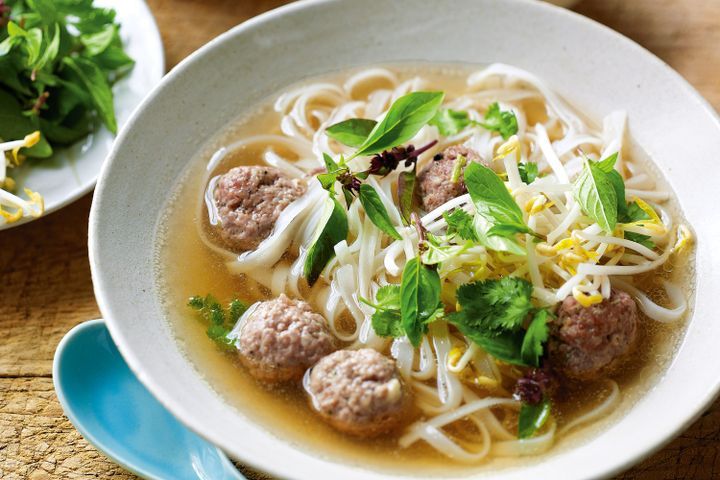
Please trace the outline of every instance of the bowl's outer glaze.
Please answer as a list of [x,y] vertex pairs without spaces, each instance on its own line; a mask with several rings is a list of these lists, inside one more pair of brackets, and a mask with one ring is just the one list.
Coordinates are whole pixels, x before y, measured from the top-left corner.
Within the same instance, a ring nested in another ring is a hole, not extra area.
[[300,79],[351,66],[402,61],[508,63],[532,71],[595,119],[616,109],[628,110],[632,135],[651,156],[674,188],[685,214],[697,233],[697,297],[691,325],[679,351],[663,379],[618,423],[593,440],[528,467],[493,473],[493,479],[605,477],[636,462],[686,427],[714,398],[720,385],[720,365],[716,354],[720,339],[714,300],[720,296],[720,217],[711,199],[717,180],[712,172],[720,158],[720,121],[706,102],[678,75],[650,53],[618,34],[577,14],[543,3],[518,0],[364,0],[320,0],[295,3],[251,20],[212,41],[173,70],[142,105],[121,134],[99,180],[90,219],[90,260],[97,299],[117,346],[139,378],[164,405],[190,427],[241,460],[282,478],[344,478],[387,478],[384,474],[321,459],[279,440],[223,402],[187,364],[164,319],[155,286],[153,233],[167,196],[188,163],[206,139],[259,100]]

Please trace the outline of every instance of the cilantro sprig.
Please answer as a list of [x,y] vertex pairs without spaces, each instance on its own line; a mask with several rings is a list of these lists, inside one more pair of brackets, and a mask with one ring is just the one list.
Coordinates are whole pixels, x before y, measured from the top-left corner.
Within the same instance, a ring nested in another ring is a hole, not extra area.
[[199,314],[199,319],[203,321],[207,326],[206,334],[221,350],[230,351],[234,350],[234,343],[227,336],[237,321],[248,308],[247,304],[237,299],[233,299],[225,306],[219,303],[215,297],[208,293],[206,296],[194,296],[189,299],[187,305]]
[[[547,323],[551,314],[547,310],[534,307],[531,301],[533,287],[528,281],[514,277],[505,277],[495,280],[488,280],[461,285],[457,290],[456,297],[460,309],[448,316],[449,321],[454,325],[467,337],[497,358],[508,363],[524,366],[538,366],[544,350],[543,346],[547,339],[548,329]],[[527,331],[524,323],[531,318]]]
[[494,102],[488,109],[484,117],[484,121],[481,122],[470,119],[468,112],[449,109],[442,109],[437,112],[434,117],[430,120],[430,124],[436,126],[441,134],[445,136],[450,136],[459,133],[466,128],[472,126],[479,126],[487,130],[499,133],[505,141],[518,132],[518,125],[516,115],[511,111],[505,111],[501,110],[498,103]]

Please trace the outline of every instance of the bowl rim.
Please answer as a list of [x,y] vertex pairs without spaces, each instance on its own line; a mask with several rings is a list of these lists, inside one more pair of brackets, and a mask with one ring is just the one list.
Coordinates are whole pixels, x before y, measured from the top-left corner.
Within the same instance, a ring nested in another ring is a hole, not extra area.
[[[183,409],[164,390],[153,383],[145,374],[145,370],[132,348],[124,342],[124,335],[111,314],[111,293],[104,285],[105,281],[99,266],[100,253],[97,246],[99,218],[98,199],[102,197],[108,178],[107,172],[135,124],[162,89],[176,78],[181,76],[210,51],[253,28],[272,22],[277,18],[311,7],[341,3],[348,0],[297,0],[251,18],[220,34],[182,60],[156,85],[135,110],[118,136],[98,178],[89,218],[89,230],[88,249],[94,291],[99,308],[106,320],[108,329],[119,350],[132,370],[153,395],[170,411],[174,413]],[[581,14],[549,3],[532,0],[504,0],[523,8],[551,11],[567,20],[581,24],[586,28],[595,29],[603,32],[658,66],[688,95],[699,105],[720,133],[720,116],[707,100],[681,75],[656,55],[634,41],[609,27]],[[589,473],[586,478],[605,478],[623,471],[640,462],[665,446],[698,419],[720,395],[720,377],[694,402],[691,410],[685,410],[684,420],[664,429],[664,434],[631,451],[619,460],[607,460],[603,467]],[[178,418],[189,428],[212,443],[220,445],[219,436],[203,428],[203,424],[183,418]],[[244,463],[275,475],[287,475],[287,470],[276,464],[259,463],[252,458],[242,457]],[[693,314],[686,320],[687,326],[679,345],[666,369],[671,368],[685,339]],[[663,382],[663,377],[658,377],[657,384]],[[641,400],[649,395],[649,391],[642,395]],[[622,418],[615,423],[622,423]]]

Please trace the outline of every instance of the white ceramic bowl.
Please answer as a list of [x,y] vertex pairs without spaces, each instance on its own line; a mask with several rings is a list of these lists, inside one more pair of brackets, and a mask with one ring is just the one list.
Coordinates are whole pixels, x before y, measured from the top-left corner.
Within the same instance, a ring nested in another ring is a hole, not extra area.
[[662,379],[623,419],[592,440],[544,459],[542,463],[500,471],[493,479],[603,477],[630,466],[684,429],[713,400],[720,386],[720,363],[717,356],[720,334],[715,303],[720,294],[720,220],[712,196],[717,189],[716,165],[720,158],[720,121],[706,102],[673,70],[633,42],[586,18],[544,3],[516,0],[364,0],[320,0],[296,3],[257,17],[217,38],[174,69],[142,105],[121,134],[99,180],[90,219],[90,257],[97,300],[118,347],[141,381],[184,423],[237,458],[282,478],[387,478],[382,474],[318,458],[279,440],[223,402],[192,369],[172,337],[154,286],[153,235],[163,203],[187,164],[208,137],[259,100],[300,79],[349,66],[416,60],[440,62],[509,63],[534,72],[595,119],[619,108],[628,110],[632,135],[652,157],[679,197],[680,204],[697,234],[697,300],[689,328],[676,357]]

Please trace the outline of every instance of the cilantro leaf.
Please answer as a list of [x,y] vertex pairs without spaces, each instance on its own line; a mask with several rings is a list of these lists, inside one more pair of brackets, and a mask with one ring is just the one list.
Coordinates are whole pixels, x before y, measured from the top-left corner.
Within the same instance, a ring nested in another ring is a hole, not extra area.
[[537,405],[532,405],[527,403],[523,403],[520,410],[518,426],[518,438],[523,439],[532,437],[546,422],[550,415],[551,407],[551,402],[547,398]]
[[473,217],[462,209],[458,208],[450,212],[443,212],[443,216],[447,223],[447,235],[458,235],[461,239],[474,242],[479,242],[479,238],[473,223]]
[[528,328],[524,336],[521,351],[522,359],[526,364],[534,366],[539,366],[539,361],[543,353],[543,344],[548,340],[548,325],[551,315],[549,311],[545,309],[540,309],[535,312],[533,319]]
[[460,111],[449,109],[440,109],[428,123],[437,127],[441,135],[446,136],[454,135],[460,132],[473,123],[470,119],[468,113],[465,111]]
[[230,351],[234,350],[234,342],[226,337],[242,314],[247,310],[248,305],[237,299],[233,299],[225,309],[211,294],[204,296],[194,296],[189,299],[187,305],[198,312],[201,318],[208,326],[206,332],[207,336],[216,343],[217,346],[224,350]]
[[364,303],[375,308],[371,321],[372,326],[377,335],[384,337],[401,337],[405,334],[402,323],[402,319],[400,311],[400,286],[391,284],[381,287],[376,294],[375,304],[363,299],[359,299]]
[[532,184],[539,175],[539,171],[537,163],[531,162],[523,162],[518,164],[518,168],[521,179],[525,184]]
[[483,122],[479,122],[479,125],[488,130],[497,132],[506,140],[518,132],[518,125],[516,115],[511,111],[501,111],[498,103],[496,102],[491,104],[486,113]]
[[506,330],[518,330],[522,325],[529,312],[533,310],[531,298],[533,288],[531,283],[523,279],[512,277],[504,277],[497,280],[488,280],[461,285],[457,290],[456,297],[461,310],[450,315],[450,321],[457,326],[475,330],[484,336],[496,336]]
[[651,236],[634,232],[628,231],[624,231],[624,238],[631,241],[636,242],[652,250],[656,247],[655,243],[651,240]]

